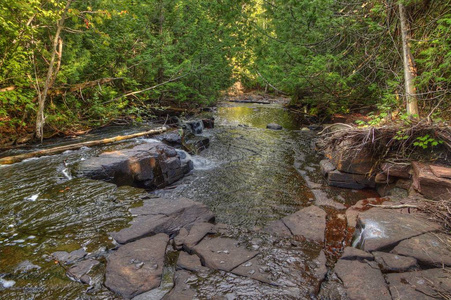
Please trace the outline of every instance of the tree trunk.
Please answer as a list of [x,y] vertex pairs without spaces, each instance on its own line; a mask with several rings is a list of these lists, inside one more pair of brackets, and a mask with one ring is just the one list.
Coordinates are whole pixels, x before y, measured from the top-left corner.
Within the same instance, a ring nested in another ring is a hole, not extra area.
[[[39,98],[38,109],[36,119],[36,137],[40,139],[42,143],[43,137],[43,130],[45,122],[45,117],[44,112],[45,104],[49,88],[50,88],[53,81],[52,79],[56,74],[54,76],[53,71],[55,60],[58,50],[58,46],[61,32],[65,19],[66,14],[72,0],[68,0],[65,7],[63,11],[60,19],[57,23],[57,29],[53,41],[52,53],[48,71],[43,91]],[[62,56],[62,53],[57,54]],[[60,51],[62,52],[62,48]]]
[[405,8],[403,4],[399,4],[399,10],[401,27],[401,31],[403,52],[404,77],[406,98],[407,106],[407,114],[419,116],[418,102],[416,93],[416,89],[414,85],[414,79],[416,76],[416,70],[413,57],[411,53],[409,44],[411,37],[410,27],[407,19],[406,12]]
[[90,147],[94,146],[107,144],[111,143],[144,136],[149,136],[166,132],[169,128],[164,126],[163,127],[147,131],[124,136],[117,136],[112,138],[108,138],[100,140],[88,141],[75,144],[60,146],[53,148],[48,149],[44,149],[32,152],[6,157],[0,158],[0,165],[13,164],[29,158],[36,157],[40,157],[46,155],[52,155],[64,152],[64,151],[71,150],[79,149],[82,147]]

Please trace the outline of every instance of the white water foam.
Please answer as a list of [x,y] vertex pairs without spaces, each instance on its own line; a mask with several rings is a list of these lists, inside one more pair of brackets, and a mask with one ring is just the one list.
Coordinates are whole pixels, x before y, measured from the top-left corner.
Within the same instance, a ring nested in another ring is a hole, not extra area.
[[29,197],[25,198],[25,200],[33,202],[37,200],[40,194],[40,193],[36,194],[35,194]]
[[3,287],[4,288],[9,288],[15,285],[16,282],[12,280],[6,280],[2,278],[0,278],[0,283]]

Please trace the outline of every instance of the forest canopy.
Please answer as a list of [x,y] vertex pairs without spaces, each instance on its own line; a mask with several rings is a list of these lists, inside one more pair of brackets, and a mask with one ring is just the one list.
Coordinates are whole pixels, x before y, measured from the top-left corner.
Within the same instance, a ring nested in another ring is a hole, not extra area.
[[[121,116],[131,116],[137,122],[149,118],[149,108],[164,105],[207,105],[219,100],[223,92],[239,80],[249,89],[265,89],[271,92],[287,94],[292,98],[292,103],[315,115],[329,115],[337,112],[348,113],[364,107],[374,107],[386,115],[401,116],[407,113],[413,116],[439,120],[450,115],[451,61],[451,1],[409,0],[336,1],[332,0],[223,0],[219,1],[195,0],[91,0],[2,0],[0,7],[0,140],[7,141],[30,133],[41,139],[45,132],[69,132],[101,125]],[[413,103],[417,103],[418,111],[412,110]]]

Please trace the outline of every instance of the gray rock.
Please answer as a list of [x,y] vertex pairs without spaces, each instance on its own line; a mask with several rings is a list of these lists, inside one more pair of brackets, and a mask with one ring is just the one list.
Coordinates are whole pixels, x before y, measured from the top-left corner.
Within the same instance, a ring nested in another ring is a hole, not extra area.
[[85,284],[90,284],[91,280],[91,278],[88,274],[94,266],[98,265],[100,263],[96,260],[85,260],[75,264],[70,268],[68,269],[66,273],[69,277],[75,279],[73,280],[79,281]]
[[334,165],[327,159],[325,159],[320,161],[320,170],[322,175],[325,176],[330,172],[334,171],[336,169]]
[[69,253],[65,251],[57,251],[53,253],[52,252],[52,257],[56,260],[64,264],[71,264],[81,259],[87,255],[86,251],[85,250],[81,248],[82,249],[75,250]]
[[191,132],[189,133],[196,134],[200,134],[203,132],[204,126],[204,122],[201,120],[192,120],[190,121],[184,122],[183,126],[182,127],[187,130]]
[[194,272],[208,271],[209,269],[203,266],[202,265],[200,259],[197,255],[191,255],[183,251],[179,253],[179,255],[177,263],[177,267],[181,269],[183,269]]
[[214,269],[226,271],[230,271],[245,262],[255,257],[258,253],[257,251],[251,251],[242,246],[240,246],[238,241],[228,238],[217,237],[209,240],[202,240],[198,245],[193,248],[193,251],[198,255],[205,266]]
[[349,299],[370,300],[379,300],[392,299],[381,271],[368,263],[355,260],[346,260],[340,259],[335,266],[335,272],[342,281],[346,289]]
[[341,259],[346,260],[358,260],[362,261],[366,260],[369,261],[373,261],[374,259],[373,255],[372,254],[362,250],[352,247],[346,247],[342,255]]
[[422,235],[413,237],[409,239],[402,241],[394,248],[392,252],[397,254],[414,257],[423,265],[439,267],[444,266],[451,266],[451,253],[449,241],[450,236],[442,233],[427,233]]
[[451,269],[447,268],[439,268],[437,269],[433,269],[403,273],[399,273],[387,274],[386,277],[393,299],[402,300],[412,300],[445,299],[445,295],[449,295],[451,291]]
[[358,222],[356,233],[358,236],[360,232],[360,244],[362,249],[366,251],[374,251],[387,249],[393,247],[401,241],[421,234],[438,230],[441,228],[439,224],[429,221],[420,214],[402,214],[393,209],[372,208],[372,209],[360,213],[358,217]]
[[322,251],[321,249],[320,253],[317,258],[313,261],[316,264],[316,268],[314,270],[314,274],[317,279],[321,281],[322,280],[324,279],[328,271],[327,266],[326,267],[327,259],[323,249]]
[[166,248],[169,238],[166,234],[159,234],[152,237],[142,239],[128,244],[121,247],[116,251],[112,252],[108,257],[105,279],[105,285],[111,290],[119,294],[125,298],[130,298],[155,288],[160,285],[164,262]]
[[181,145],[181,143],[182,143],[180,134],[177,132],[170,132],[172,133],[168,133],[155,137],[159,139],[160,139],[164,142],[167,143],[172,146]]
[[187,300],[195,298],[196,292],[189,284],[190,280],[194,275],[189,272],[182,270],[176,272],[175,277],[175,286],[172,291],[163,298],[163,300]]
[[187,237],[189,233],[187,229],[182,227],[178,234],[174,239],[174,243],[175,249],[180,250],[182,249],[184,241],[185,241],[186,235]]
[[166,198],[156,198],[145,201],[143,207],[134,208],[130,210],[133,215],[137,216],[131,223],[130,227],[123,229],[118,232],[111,233],[111,235],[117,242],[122,244],[130,242],[146,236],[150,236],[159,233],[173,234],[178,232],[183,227],[190,229],[196,222],[207,222],[215,220],[212,212],[204,205],[186,198],[178,198],[174,199]]
[[271,124],[268,124],[266,128],[268,129],[275,130],[281,130],[284,128],[281,125],[273,123],[269,123]]
[[302,236],[309,240],[317,242],[324,242],[325,229],[326,225],[326,212],[320,208],[316,206],[310,206],[282,219],[283,223],[287,226],[292,234],[296,236]]
[[373,252],[374,257],[376,262],[378,263],[381,268],[382,272],[406,272],[418,268],[417,261],[415,258],[398,255],[389,253],[381,252]]
[[338,171],[348,173],[364,175],[368,174],[372,170],[375,163],[376,163],[377,159],[373,154],[371,150],[371,145],[364,145],[360,148],[353,143],[353,141],[345,139],[341,142],[337,144],[332,148],[330,147],[326,149],[325,154],[327,158],[331,161]]

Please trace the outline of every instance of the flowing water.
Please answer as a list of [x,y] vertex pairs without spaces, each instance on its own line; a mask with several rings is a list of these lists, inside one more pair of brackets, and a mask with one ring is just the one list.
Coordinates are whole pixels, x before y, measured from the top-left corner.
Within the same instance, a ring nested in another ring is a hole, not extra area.
[[[113,184],[74,176],[77,164],[81,161],[108,150],[125,148],[150,141],[145,139],[136,139],[97,148],[86,148],[57,155],[31,159],[8,166],[0,166],[0,299],[83,299],[91,297],[98,299],[109,299],[117,297],[102,285],[106,253],[116,246],[107,233],[126,227],[130,217],[128,208],[142,204],[142,198],[149,197],[148,192],[137,188],[124,186],[118,187]],[[202,133],[210,138],[210,148],[192,158],[195,167],[194,171],[173,186],[151,193],[160,196],[171,197],[184,196],[204,203],[215,213],[217,222],[226,223],[240,229],[236,236],[246,235],[249,240],[255,238],[253,234],[271,221],[279,219],[313,203],[315,198],[312,189],[320,190],[341,205],[350,205],[363,198],[374,195],[370,192],[362,192],[325,188],[318,170],[319,158],[311,148],[311,143],[315,133],[301,130],[296,116],[278,105],[227,104],[218,108],[215,114],[216,127]],[[61,265],[49,255],[56,251],[71,251],[84,248],[89,255],[100,260],[101,264],[96,266],[94,279],[89,287],[70,279],[66,274],[65,266]],[[224,294],[228,293],[226,287],[236,295],[241,295],[236,286],[246,287],[244,292],[255,296],[271,294],[267,287],[246,285],[249,280],[224,275],[199,280],[199,295],[209,298],[215,290],[225,289]],[[291,259],[305,265],[311,257],[308,247],[291,251],[279,247],[277,251],[280,264],[273,263],[273,268],[279,267]],[[145,128],[114,129],[91,134],[81,139],[94,139],[140,131]],[[328,256],[343,245],[344,234],[330,234]],[[338,222],[343,211],[326,205],[330,223]],[[285,130],[275,131],[266,129],[267,123],[279,123]],[[260,248],[274,252],[263,243]],[[62,145],[68,141],[57,141]]]

